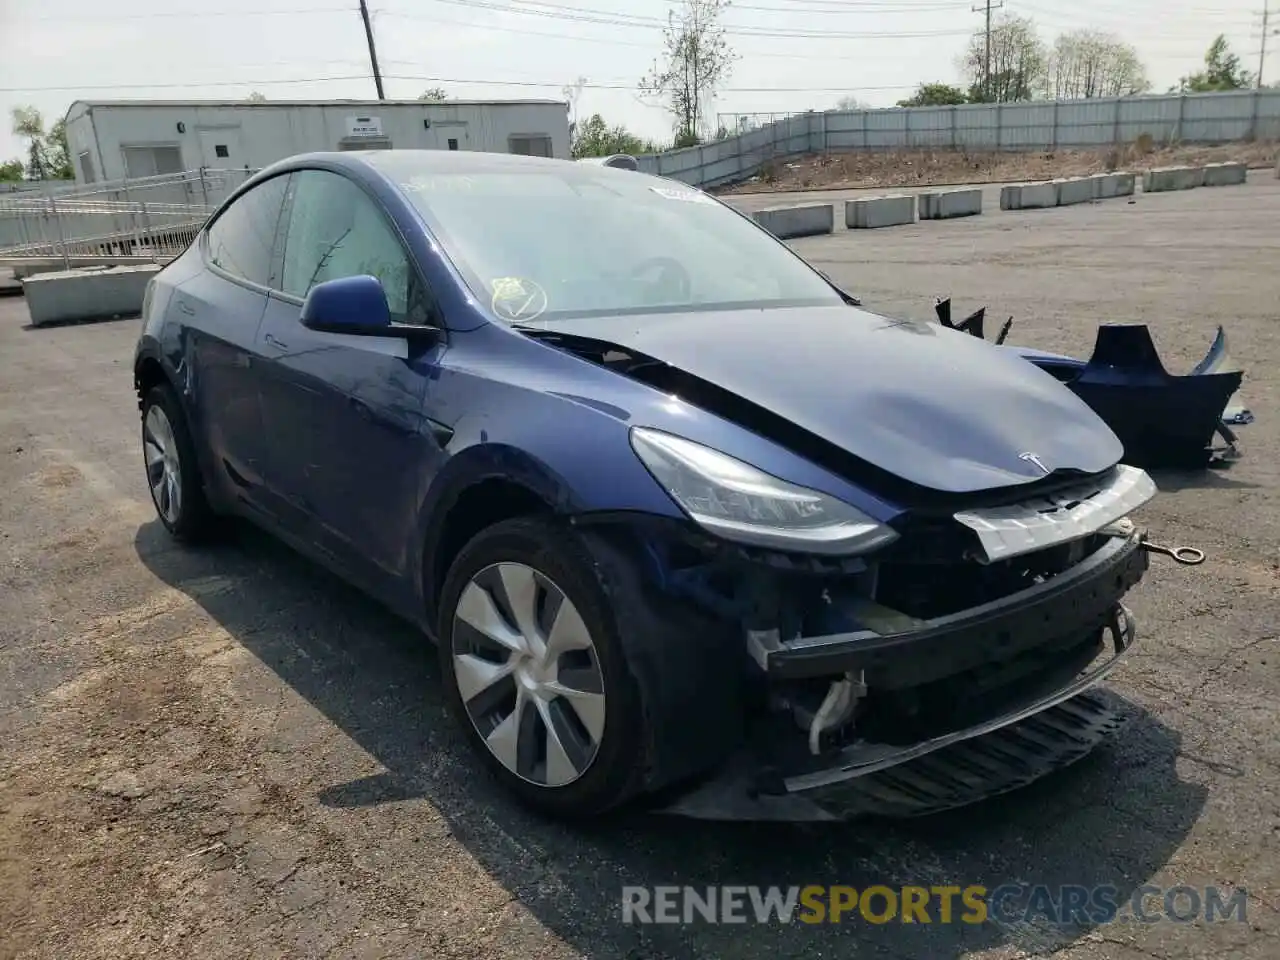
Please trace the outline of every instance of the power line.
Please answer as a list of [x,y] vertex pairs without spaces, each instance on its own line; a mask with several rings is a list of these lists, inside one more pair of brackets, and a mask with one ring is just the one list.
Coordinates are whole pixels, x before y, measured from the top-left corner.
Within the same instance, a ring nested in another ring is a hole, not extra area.
[[[86,86],[51,86],[19,88],[0,88],[0,93],[71,92],[85,90],[181,89],[215,87],[249,87],[343,81],[361,81],[371,79],[369,74],[272,79],[249,79],[192,83],[98,84]],[[563,80],[545,81],[506,79],[442,77],[408,74],[383,74],[384,79],[447,84],[563,89]],[[725,87],[725,93],[759,93],[778,92],[801,93],[848,93],[896,91],[914,89],[914,85],[883,85],[862,87]],[[635,91],[644,89],[638,84],[618,82],[587,82],[582,85],[588,89]]]
[[[471,9],[538,17],[565,22],[573,22],[661,31],[669,26],[665,19],[646,15],[624,14],[589,8],[568,7],[558,4],[542,3],[536,8],[510,5],[489,0],[437,0],[437,2]],[[907,39],[967,35],[968,31],[958,30],[934,30],[877,32],[821,29],[805,30],[763,27],[758,25],[728,26],[723,27],[725,35],[809,39]],[[408,19],[417,19],[412,15],[387,10],[387,14]]]
[[116,13],[96,15],[56,15],[16,18],[28,23],[49,22],[63,23],[86,22],[108,22],[122,20],[183,19],[195,19],[233,17],[290,16],[320,13],[336,13],[347,14],[351,12],[349,7],[305,7],[290,9],[257,9],[206,11],[158,11],[150,13]]

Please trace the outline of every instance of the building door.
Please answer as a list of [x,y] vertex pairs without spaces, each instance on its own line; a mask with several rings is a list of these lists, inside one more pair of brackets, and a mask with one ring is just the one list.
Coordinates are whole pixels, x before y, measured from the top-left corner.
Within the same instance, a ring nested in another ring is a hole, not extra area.
[[437,149],[448,150],[467,150],[471,149],[467,122],[463,121],[437,121],[432,123],[433,141],[428,145]]
[[247,165],[241,142],[239,127],[223,127],[225,128],[203,129],[199,130],[202,165],[207,168],[216,169],[240,169]]

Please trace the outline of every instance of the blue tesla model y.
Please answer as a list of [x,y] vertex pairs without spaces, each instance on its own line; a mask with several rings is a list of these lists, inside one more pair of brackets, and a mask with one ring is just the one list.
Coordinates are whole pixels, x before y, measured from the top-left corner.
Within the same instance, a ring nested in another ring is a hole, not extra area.
[[581,818],[655,793],[666,809],[698,816],[835,818],[871,808],[904,815],[956,805],[1011,788],[1078,758],[1117,725],[1096,685],[1134,643],[1134,622],[1121,600],[1148,568],[1144,535],[1128,517],[1156,492],[1146,473],[1124,464],[1118,438],[1076,395],[1017,352],[943,327],[869,313],[771,234],[706,192],[621,166],[467,152],[393,151],[299,155],[263,170],[237,190],[148,288],[135,364],[146,478],[161,522],[179,540],[196,541],[233,515],[251,519],[417,623],[439,649],[445,696],[481,761],[522,800],[547,813]]

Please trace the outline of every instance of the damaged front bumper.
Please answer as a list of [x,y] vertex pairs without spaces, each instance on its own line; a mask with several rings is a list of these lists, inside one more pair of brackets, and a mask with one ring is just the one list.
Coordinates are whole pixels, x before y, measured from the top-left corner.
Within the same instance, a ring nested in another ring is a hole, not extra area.
[[1149,557],[1137,532],[1126,538],[1114,538],[1072,568],[1040,584],[959,613],[915,623],[909,630],[886,634],[872,630],[783,641],[775,631],[753,633],[748,639],[748,651],[768,676],[789,679],[824,676],[853,671],[865,671],[868,683],[891,687],[914,686],[971,669],[996,660],[1007,660],[1035,647],[1041,647],[1058,626],[1073,632],[1098,630],[1106,624],[1120,600],[1146,573]]
[[758,632],[749,639],[752,656],[770,683],[855,676],[867,697],[907,695],[946,699],[945,722],[915,740],[899,736],[892,723],[854,736],[820,751],[797,749],[794,728],[788,738],[774,716],[772,731],[758,732],[715,776],[679,798],[664,812],[711,819],[782,820],[829,820],[870,813],[907,817],[957,807],[1017,788],[1082,757],[1120,725],[1120,716],[1090,689],[1112,671],[1136,641],[1135,623],[1120,599],[1146,572],[1149,554],[1142,533],[1111,538],[1077,565],[1050,579],[990,603],[886,633],[869,630],[785,641]]

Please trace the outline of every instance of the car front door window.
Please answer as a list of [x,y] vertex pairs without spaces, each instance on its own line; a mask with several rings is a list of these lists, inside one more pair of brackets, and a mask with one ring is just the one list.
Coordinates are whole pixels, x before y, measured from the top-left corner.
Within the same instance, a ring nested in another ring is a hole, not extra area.
[[312,287],[324,281],[359,275],[372,275],[382,283],[393,320],[400,322],[423,322],[421,288],[401,242],[388,221],[369,196],[353,182],[335,173],[308,169],[294,175],[289,224],[286,233],[280,290],[303,299]]

